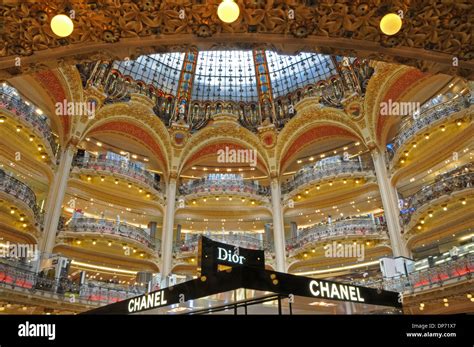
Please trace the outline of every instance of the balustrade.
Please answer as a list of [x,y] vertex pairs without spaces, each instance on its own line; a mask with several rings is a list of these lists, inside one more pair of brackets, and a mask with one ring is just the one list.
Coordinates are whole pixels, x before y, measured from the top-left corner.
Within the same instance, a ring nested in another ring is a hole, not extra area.
[[406,143],[424,129],[428,127],[432,124],[452,114],[460,111],[471,106],[474,102],[474,100],[470,99],[469,95],[457,95],[445,102],[433,106],[422,108],[419,115],[405,117],[401,122],[398,134],[389,146],[388,154],[390,161],[394,157],[397,151]]
[[35,217],[36,222],[42,226],[44,213],[42,212],[40,208],[37,204],[36,196],[32,189],[25,184],[4,171],[5,170],[0,169],[0,190],[24,202],[32,211]]
[[1,85],[0,88],[0,108],[6,109],[30,124],[36,129],[49,144],[54,155],[58,153],[59,146],[53,134],[45,116],[40,115],[36,112],[37,108],[33,105],[22,99],[15,89],[9,86]]
[[73,165],[77,167],[97,171],[102,171],[124,175],[146,184],[156,190],[161,192],[161,186],[159,182],[155,180],[155,175],[142,168],[131,161],[122,161],[105,159],[87,158],[82,158],[76,157],[73,162]]
[[329,177],[335,177],[342,174],[355,173],[360,173],[369,171],[373,171],[373,163],[368,161],[358,161],[350,160],[346,161],[343,160],[335,162],[330,162],[321,164],[317,163],[313,166],[307,166],[298,171],[291,180],[282,184],[282,193],[287,194],[301,186],[315,181],[322,180]]
[[370,235],[374,236],[379,235],[382,237],[386,236],[386,224],[377,224],[370,218],[355,218],[353,219],[346,219],[329,223],[316,224],[310,227],[302,229],[299,229],[297,237],[287,240],[287,251],[297,251],[312,243],[320,241],[326,241],[330,239],[345,236],[365,236]]
[[121,222],[116,222],[103,219],[85,218],[73,218],[63,227],[62,231],[73,232],[89,232],[114,235],[126,238],[140,243],[151,249],[155,249],[156,245],[156,240],[152,238],[150,234],[144,229],[128,224]]
[[408,224],[410,221],[413,214],[421,207],[442,196],[448,195],[454,192],[473,187],[474,185],[474,164],[470,163],[457,169],[442,175],[439,175],[434,182],[424,187],[414,194],[404,199],[404,205],[400,214],[403,224]]

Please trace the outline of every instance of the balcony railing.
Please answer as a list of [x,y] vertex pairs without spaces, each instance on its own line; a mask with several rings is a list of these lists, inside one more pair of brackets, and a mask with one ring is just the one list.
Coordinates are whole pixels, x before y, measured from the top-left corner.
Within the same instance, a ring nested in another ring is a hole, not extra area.
[[353,219],[340,220],[330,224],[326,223],[322,224],[317,224],[310,227],[299,230],[299,235],[295,238],[288,239],[286,248],[290,253],[290,255],[296,253],[306,246],[317,242],[349,236],[380,236],[381,238],[386,237],[387,233],[386,225],[377,224],[370,218],[355,218]]
[[474,100],[465,95],[457,95],[457,97],[443,103],[431,107],[421,111],[421,113],[416,117],[405,117],[400,126],[397,137],[393,141],[391,150],[388,151],[389,159],[392,160],[396,153],[401,147],[418,133],[432,124],[452,114],[460,111],[463,109],[468,108],[472,105]]
[[245,194],[267,196],[271,193],[269,187],[263,186],[256,181],[247,181],[235,179],[228,179],[216,180],[203,178],[198,180],[193,180],[181,185],[179,191],[181,195],[186,195],[204,193],[217,194],[215,193],[226,194],[241,193]]
[[131,161],[121,161],[104,159],[86,158],[82,158],[76,157],[74,160],[73,165],[78,168],[96,171],[102,171],[110,173],[114,173],[129,177],[133,179],[141,182],[149,186],[157,191],[161,191],[161,187],[160,182],[156,181],[154,174],[137,165]]
[[44,213],[42,212],[40,208],[37,204],[36,196],[32,189],[25,184],[4,171],[5,170],[0,169],[0,190],[24,202],[32,211],[34,215],[36,222],[42,226]]
[[33,105],[28,103],[20,97],[18,93],[13,88],[6,86],[0,86],[0,107],[8,110],[34,127],[49,144],[54,155],[58,154],[58,148],[59,146],[45,118],[36,113],[36,109]]
[[[235,235],[227,234],[217,234],[215,235],[207,235],[205,236],[215,241],[216,241],[244,248],[264,250],[266,255],[269,255],[273,253],[273,247],[272,243],[265,241],[253,236],[234,234]],[[193,235],[187,239],[181,241],[175,242],[174,247],[174,251],[175,255],[179,256],[180,255],[197,254],[197,252],[200,235]]]
[[465,189],[474,187],[474,164],[470,163],[451,172],[438,176],[435,182],[429,185],[424,186],[421,190],[410,196],[405,199],[403,209],[400,214],[402,221],[405,225],[409,223],[414,213],[421,207],[440,197],[450,195],[451,193]]
[[320,166],[310,167],[306,167],[297,172],[291,181],[282,184],[282,193],[287,194],[301,186],[305,185],[309,183],[329,178],[337,177],[338,175],[351,174],[355,174],[365,172],[374,172],[373,163],[368,161],[362,161],[364,162],[349,160],[351,161],[342,161],[324,164]]
[[452,259],[444,263],[428,268],[410,273],[408,276],[404,276],[393,278],[384,278],[382,284],[385,290],[400,292],[406,292],[411,293],[417,290],[429,289],[434,286],[444,285],[443,283],[466,276],[471,277],[474,272],[474,253],[469,253],[456,259]]
[[70,295],[74,295],[78,300],[82,300],[93,303],[107,304],[125,300],[145,293],[145,288],[141,287],[128,287],[111,284],[107,284],[99,285],[91,283],[80,285],[71,282],[65,278],[58,281],[43,277],[34,272],[25,269],[21,267],[12,266],[11,264],[0,263],[0,287],[16,287],[31,290],[33,289],[48,292],[53,292],[57,294],[70,302]]
[[151,249],[160,248],[158,240],[153,239],[149,233],[144,229],[128,224],[122,222],[118,223],[103,219],[85,218],[73,218],[63,227],[63,231],[68,232],[86,233],[87,232],[97,233],[102,235],[107,234],[126,238],[140,243]]

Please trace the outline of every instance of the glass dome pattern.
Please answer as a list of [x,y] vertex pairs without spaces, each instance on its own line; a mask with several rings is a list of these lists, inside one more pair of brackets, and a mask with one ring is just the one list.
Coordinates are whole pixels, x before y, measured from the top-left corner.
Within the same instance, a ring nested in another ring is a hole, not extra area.
[[[191,100],[210,101],[258,102],[259,98],[256,66],[253,50],[227,50],[225,51],[203,51],[197,52],[196,64],[192,81]],[[321,80],[326,80],[338,73],[331,56],[313,53],[300,53],[296,55],[282,55],[272,51],[266,51],[265,55],[273,98],[281,97],[307,85],[316,83]],[[167,53],[141,56],[134,61],[126,61],[114,62],[113,67],[124,76],[129,76],[136,81],[141,81],[147,85],[152,85],[166,94],[177,96],[179,86],[186,53]]]
[[203,51],[198,54],[196,69],[191,97],[193,99],[216,101],[219,100],[242,101],[258,101],[258,94],[255,67],[252,51]]
[[137,59],[133,61],[130,60],[114,62],[114,68],[121,72],[125,76],[129,76],[137,81],[141,81],[148,85],[153,85],[161,90],[166,94],[176,95],[179,83],[181,72],[183,65],[185,53],[167,53],[165,54],[156,54],[145,56],[141,56]]
[[271,51],[267,51],[266,55],[272,88],[274,98],[278,98],[306,85],[317,82],[321,80],[325,80],[336,74],[336,69],[330,57],[325,55],[309,53],[300,53],[296,56],[286,55],[280,55]]

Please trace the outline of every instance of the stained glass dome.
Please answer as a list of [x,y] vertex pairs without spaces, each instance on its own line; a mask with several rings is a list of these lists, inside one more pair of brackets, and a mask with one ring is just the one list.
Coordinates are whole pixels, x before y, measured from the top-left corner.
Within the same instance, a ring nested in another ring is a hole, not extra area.
[[[190,99],[195,100],[251,102],[259,100],[259,83],[261,88],[269,79],[271,92],[275,98],[285,95],[309,84],[328,79],[337,73],[334,61],[331,56],[312,53],[300,53],[296,55],[284,55],[271,51],[267,51],[259,57],[255,51],[245,50],[233,50],[231,51],[203,51],[192,53],[192,57],[187,61],[186,53],[176,53],[156,54],[140,57],[134,61],[122,61],[114,63],[114,67],[124,76],[129,76],[136,81],[141,81],[147,85],[152,85],[167,94],[176,96],[185,71],[191,74],[190,82],[192,86]],[[190,64],[189,70],[186,65]]]

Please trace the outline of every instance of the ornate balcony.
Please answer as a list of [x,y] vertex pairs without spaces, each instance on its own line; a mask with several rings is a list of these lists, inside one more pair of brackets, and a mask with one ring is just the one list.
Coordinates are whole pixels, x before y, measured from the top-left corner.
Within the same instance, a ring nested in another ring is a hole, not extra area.
[[53,292],[59,295],[59,297],[70,302],[70,297],[66,294],[75,295],[78,304],[108,304],[128,299],[145,293],[145,288],[141,287],[122,286],[114,284],[100,284],[90,282],[84,285],[80,285],[70,282],[66,277],[57,281],[43,277],[34,272],[18,266],[1,262],[0,265],[0,287],[6,287],[10,288],[15,287],[30,290],[49,292]]
[[15,116],[22,122],[26,123],[33,128],[34,133],[42,138],[43,138],[48,145],[52,155],[56,156],[58,152],[59,146],[45,117],[40,116],[36,111],[36,108],[31,104],[21,98],[14,88],[3,84],[0,88],[0,109],[4,109]]
[[411,221],[413,215],[425,205],[433,203],[433,201],[444,196],[448,196],[455,192],[474,187],[474,164],[470,163],[453,171],[439,176],[436,179],[432,184],[424,186],[421,190],[410,196],[405,199],[403,209],[400,214],[400,218],[405,226]]
[[393,141],[388,152],[389,159],[392,160],[398,153],[401,147],[415,137],[419,133],[453,114],[470,107],[474,103],[474,99],[470,98],[469,95],[456,95],[450,100],[428,108],[422,109],[419,115],[415,117],[405,117],[403,121],[401,122],[397,137]]
[[241,179],[234,179],[230,178],[221,180],[217,179],[201,178],[203,179],[193,180],[179,186],[179,193],[189,199],[202,196],[236,195],[244,197],[255,198],[261,200],[268,200],[270,193],[270,188],[265,186],[260,185],[257,181],[245,181]]
[[[273,246],[270,242],[264,241],[257,237],[238,234],[220,234],[215,235],[205,235],[209,238],[216,241],[240,247],[251,249],[256,249],[265,250],[265,257],[271,257],[273,253]],[[176,258],[185,258],[198,255],[197,254],[199,239],[200,235],[193,235],[185,240],[174,243],[173,253]]]
[[369,161],[355,161],[352,160],[348,161],[342,161],[327,163],[317,166],[318,162],[314,167],[308,166],[300,170],[296,173],[291,181],[282,184],[282,194],[290,194],[297,190],[302,189],[315,183],[329,178],[334,179],[353,176],[356,177],[362,177],[374,176],[374,172],[373,163]]
[[320,242],[326,242],[339,239],[344,239],[348,237],[358,237],[382,239],[388,239],[386,225],[375,224],[375,222],[370,218],[356,218],[337,221],[331,224],[317,224],[307,228],[299,229],[299,234],[296,238],[288,239],[286,248],[289,253],[289,256],[293,256],[308,248],[314,247],[314,245]]
[[87,233],[97,234],[103,236],[110,236],[118,238],[124,238],[141,244],[148,248],[154,250],[157,246],[160,250],[159,239],[157,245],[157,240],[153,239],[149,233],[146,230],[123,222],[119,223],[103,219],[85,218],[72,218],[62,229],[63,236],[66,233],[89,234]]
[[18,180],[9,174],[4,171],[5,170],[0,169],[0,191],[5,193],[20,201],[30,209],[34,217],[36,223],[41,226],[43,222],[44,213],[42,212],[40,208],[37,204],[36,196],[34,192],[24,183]]
[[452,259],[436,266],[413,272],[408,275],[390,279],[383,279],[382,285],[385,290],[400,292],[411,293],[423,290],[435,288],[451,282],[457,282],[464,277],[470,278],[474,272],[474,254],[469,253],[456,259]]
[[82,172],[97,174],[97,172],[108,175],[121,176],[122,178],[131,180],[139,184],[145,185],[157,192],[161,192],[161,186],[160,182],[156,181],[154,174],[153,174],[131,161],[127,161],[129,162],[104,159],[88,158],[84,158],[74,157],[73,166]]

